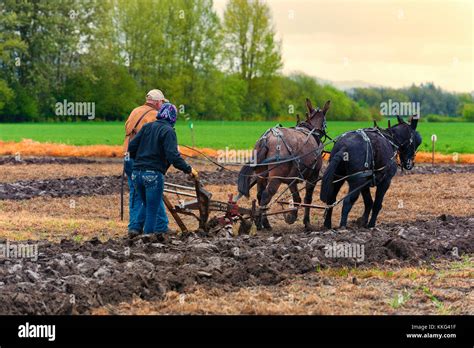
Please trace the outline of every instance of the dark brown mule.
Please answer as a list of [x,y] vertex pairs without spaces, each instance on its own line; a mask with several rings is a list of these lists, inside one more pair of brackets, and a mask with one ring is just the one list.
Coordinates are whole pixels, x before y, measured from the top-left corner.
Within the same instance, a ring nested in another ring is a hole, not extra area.
[[[311,204],[316,181],[317,181],[322,164],[321,154],[323,149],[321,138],[324,134],[326,121],[325,116],[330,106],[330,101],[327,101],[322,110],[313,108],[310,100],[306,98],[306,105],[308,110],[306,120],[298,123],[296,127],[289,128],[277,127],[267,130],[257,142],[254,148],[254,153],[256,157],[257,166],[247,165],[243,166],[239,174],[238,183],[239,194],[237,199],[243,195],[249,197],[250,188],[257,183],[257,198],[260,210],[264,212],[273,197],[277,192],[282,182],[288,185],[295,203],[301,203],[301,199],[297,185],[299,181],[306,180],[304,204]],[[267,228],[271,229],[270,223],[265,215],[257,219],[257,229]],[[305,206],[304,223],[306,228],[311,230],[310,219],[310,209]],[[293,224],[297,218],[297,210],[285,216],[286,223]]]

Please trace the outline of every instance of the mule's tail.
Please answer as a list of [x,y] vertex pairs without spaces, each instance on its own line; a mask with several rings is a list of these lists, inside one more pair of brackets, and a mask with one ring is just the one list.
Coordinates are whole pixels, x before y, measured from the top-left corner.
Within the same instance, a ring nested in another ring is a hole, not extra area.
[[[244,165],[240,170],[237,183],[238,189],[239,194],[244,196],[248,198],[250,193],[250,189],[255,182],[252,182],[252,175],[254,172],[256,167],[249,165]],[[264,142],[261,138],[257,143],[255,149],[256,151],[257,163],[261,163],[265,159],[268,149]]]
[[334,176],[336,170],[343,158],[343,150],[342,150],[331,156],[328,166],[324,174],[322,179],[322,183],[320,193],[320,198],[322,202],[328,203],[329,197],[332,195],[334,186],[333,182]]

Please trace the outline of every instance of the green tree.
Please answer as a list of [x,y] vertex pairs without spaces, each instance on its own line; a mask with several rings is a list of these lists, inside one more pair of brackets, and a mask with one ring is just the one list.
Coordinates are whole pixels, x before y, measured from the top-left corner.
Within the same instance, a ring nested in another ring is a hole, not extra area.
[[6,107],[17,112],[25,112],[19,103],[25,103],[38,106],[29,109],[36,110],[36,118],[52,114],[54,104],[62,93],[69,76],[87,65],[82,63],[85,56],[93,54],[90,49],[94,34],[100,24],[101,8],[105,7],[104,2],[98,0],[86,1],[65,0],[59,1],[27,1],[5,0],[1,2],[0,12],[2,17],[2,34],[7,37],[18,36],[14,39],[21,44],[15,52],[15,65],[8,64],[7,79],[10,85],[22,90],[29,100],[24,100],[22,96],[18,96],[12,100],[16,105]]
[[[18,17],[16,13],[7,11],[6,4],[2,2],[0,5],[0,14],[1,18],[0,25],[0,113],[6,105],[14,99],[15,95],[12,85],[15,83],[15,76],[16,66],[20,63],[19,56],[26,49],[26,44],[21,39],[17,32],[10,30],[18,24]],[[2,120],[1,115],[0,120]]]
[[210,82],[215,78],[216,66],[216,57],[221,43],[220,24],[219,19],[213,8],[212,0],[175,0],[169,3],[168,23],[165,27],[165,34],[166,40],[164,50],[173,54],[168,64],[162,67],[167,70],[161,74],[166,78],[163,82],[168,94],[173,97],[177,104],[185,105],[185,112],[193,116],[203,117],[207,111],[208,100],[214,87]]
[[245,109],[247,115],[263,114],[265,116],[275,116],[275,97],[278,97],[278,92],[274,89],[279,84],[274,81],[282,65],[280,43],[275,40],[275,32],[272,24],[270,10],[268,5],[259,0],[230,0],[225,8],[223,26],[224,38],[223,65],[232,73],[237,73],[247,85],[247,103]]
[[465,119],[466,120],[470,122],[474,122],[474,103],[465,103],[463,107],[463,112],[462,114]]

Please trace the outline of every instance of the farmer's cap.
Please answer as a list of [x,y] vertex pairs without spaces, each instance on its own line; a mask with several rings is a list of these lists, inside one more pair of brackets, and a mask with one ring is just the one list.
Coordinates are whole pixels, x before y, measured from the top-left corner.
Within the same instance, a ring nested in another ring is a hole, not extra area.
[[157,89],[153,89],[149,91],[146,96],[146,99],[148,99],[156,101],[161,101],[168,102],[168,99],[165,98],[163,93],[161,90]]

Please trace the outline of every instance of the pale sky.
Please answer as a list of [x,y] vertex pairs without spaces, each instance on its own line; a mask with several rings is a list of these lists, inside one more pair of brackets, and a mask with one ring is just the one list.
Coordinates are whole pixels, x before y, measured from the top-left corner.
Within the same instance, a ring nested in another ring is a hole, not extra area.
[[[285,73],[300,71],[313,76],[334,81],[351,81],[358,80],[374,84],[393,87],[402,87],[423,82],[432,82],[448,91],[469,92],[474,91],[474,0],[267,0],[272,12],[273,20],[278,37],[282,39],[282,49]],[[227,0],[214,0],[214,5],[219,14],[223,13]]]

